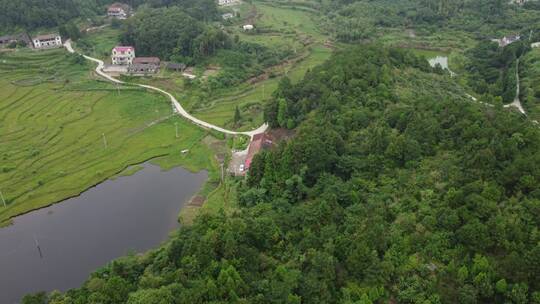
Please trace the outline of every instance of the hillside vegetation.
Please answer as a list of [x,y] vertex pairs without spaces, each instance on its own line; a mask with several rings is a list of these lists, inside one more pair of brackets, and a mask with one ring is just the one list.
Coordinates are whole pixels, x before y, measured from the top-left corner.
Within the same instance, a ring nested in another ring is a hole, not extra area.
[[436,73],[424,61],[405,51],[374,46],[365,46],[341,52],[307,74],[304,80],[295,85],[283,80],[264,113],[272,125],[298,126],[295,139],[256,157],[246,180],[239,184],[239,210],[231,215],[200,216],[191,227],[183,227],[166,245],[143,256],[129,256],[116,261],[93,274],[83,287],[66,293],[40,294],[26,297],[24,303],[387,303],[540,303],[539,281],[540,237],[538,233],[540,205],[539,129],[520,116],[499,107],[490,107],[474,102],[447,76]]

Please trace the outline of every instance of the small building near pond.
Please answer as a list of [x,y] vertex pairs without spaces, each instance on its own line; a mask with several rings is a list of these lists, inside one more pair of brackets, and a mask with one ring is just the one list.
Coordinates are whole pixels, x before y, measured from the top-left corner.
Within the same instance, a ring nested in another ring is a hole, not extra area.
[[250,167],[254,156],[262,149],[268,148],[272,146],[272,141],[270,137],[267,133],[261,133],[253,136],[253,138],[249,146],[247,156],[243,166],[242,171],[247,171]]
[[154,74],[158,72],[160,67],[160,59],[156,57],[136,57],[133,61],[131,65],[128,66],[128,73],[131,74],[139,75]]
[[33,38],[32,37],[32,41],[34,48],[38,49],[53,48],[62,47],[62,40],[60,35],[56,34],[48,34],[44,35],[39,35]]

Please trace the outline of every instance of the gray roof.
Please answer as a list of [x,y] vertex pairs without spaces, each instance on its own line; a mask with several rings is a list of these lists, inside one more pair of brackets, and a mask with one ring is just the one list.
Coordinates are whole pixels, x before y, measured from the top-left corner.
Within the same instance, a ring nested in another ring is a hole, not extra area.
[[187,66],[185,64],[181,63],[177,63],[169,62],[171,63],[167,63],[167,68],[172,69],[185,69]]
[[38,39],[36,40],[45,40],[54,39],[58,36],[60,35],[56,34],[46,34],[44,35],[39,35],[33,38],[34,40]]

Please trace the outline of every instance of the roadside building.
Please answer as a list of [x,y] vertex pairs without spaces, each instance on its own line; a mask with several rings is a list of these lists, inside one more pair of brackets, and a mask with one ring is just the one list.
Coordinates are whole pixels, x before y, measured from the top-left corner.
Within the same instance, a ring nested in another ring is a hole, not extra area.
[[184,65],[186,64],[180,63],[169,62],[168,64],[167,62],[166,68],[169,70],[177,72],[183,72],[186,68],[188,66]]
[[254,29],[254,26],[250,24],[247,24],[243,26],[243,30],[245,31],[249,31]]
[[58,47],[62,47],[62,40],[59,34],[47,34],[45,35],[39,35],[33,38],[32,41],[33,45],[36,49],[53,48]]
[[115,3],[111,5],[110,5],[107,10],[107,14],[108,16],[120,19],[126,19],[131,13],[131,8],[129,5],[122,3]]
[[138,75],[154,74],[158,72],[160,67],[160,59],[156,57],[136,57],[133,61],[131,65],[128,66],[128,73]]
[[130,46],[118,46],[114,48],[113,47],[112,53],[112,57],[111,55],[113,65],[130,65],[132,64],[135,57],[135,51],[134,47]]
[[250,168],[253,158],[261,149],[265,149],[271,147],[272,143],[272,141],[270,137],[267,133],[259,133],[261,134],[256,134],[253,138],[250,144],[248,149],[248,153],[242,169],[242,171],[246,171]]

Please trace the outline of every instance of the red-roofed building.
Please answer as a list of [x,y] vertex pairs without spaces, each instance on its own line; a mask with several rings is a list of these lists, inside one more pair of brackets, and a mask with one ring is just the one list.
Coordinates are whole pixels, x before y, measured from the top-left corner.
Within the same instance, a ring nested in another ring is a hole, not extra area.
[[113,47],[112,53],[112,57],[111,55],[113,65],[130,65],[132,64],[135,57],[135,51],[134,47],[130,46],[118,46],[114,48]]
[[244,164],[244,170],[246,171],[249,169],[252,162],[253,158],[260,150],[264,148],[268,148],[272,145],[272,141],[268,135],[268,134],[265,133],[255,134],[249,146],[248,150],[248,154]]

